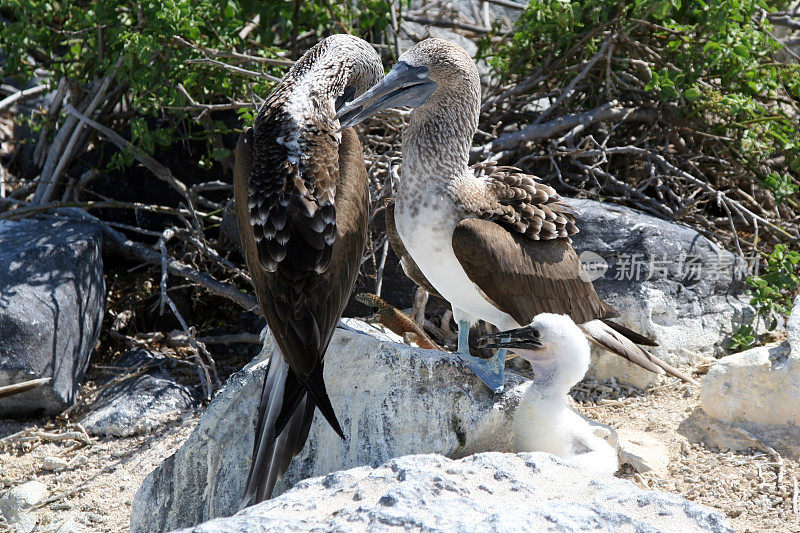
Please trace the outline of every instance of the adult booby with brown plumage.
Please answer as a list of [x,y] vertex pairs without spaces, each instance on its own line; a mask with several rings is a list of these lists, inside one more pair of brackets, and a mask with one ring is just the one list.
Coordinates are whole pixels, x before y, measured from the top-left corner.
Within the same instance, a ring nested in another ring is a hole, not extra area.
[[277,343],[269,362],[259,409],[252,463],[242,504],[269,499],[276,481],[306,442],[316,405],[339,436],[344,437],[323,382],[323,357],[354,284],[361,262],[366,239],[369,208],[366,171],[360,141],[352,128],[341,128],[333,115],[346,100],[362,93],[380,79],[384,72],[377,52],[363,40],[347,35],[333,35],[314,46],[293,67],[263,103],[251,129],[244,130],[237,145],[234,183],[235,209],[246,260],[260,306]]
[[408,255],[424,278],[451,304],[459,330],[458,354],[489,387],[498,392],[503,388],[505,350],[499,350],[493,359],[485,360],[469,356],[468,330],[480,318],[496,326],[502,331],[529,324],[535,315],[543,312],[570,315],[591,341],[656,373],[668,372],[684,379],[691,379],[634,344],[655,345],[650,340],[608,320],[619,314],[599,298],[571,245],[570,235],[577,232],[574,212],[562,203],[554,189],[515,169],[482,163],[470,168],[468,161],[473,136],[477,129],[481,97],[478,72],[470,56],[457,45],[440,39],[428,39],[407,50],[382,81],[336,113],[343,127],[354,125],[383,109],[404,106],[414,107],[402,139],[402,178],[398,184],[393,223]]

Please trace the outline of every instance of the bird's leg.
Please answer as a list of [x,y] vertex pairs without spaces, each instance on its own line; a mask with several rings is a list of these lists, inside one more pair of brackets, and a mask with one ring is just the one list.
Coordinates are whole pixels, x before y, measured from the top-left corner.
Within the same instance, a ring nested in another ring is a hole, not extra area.
[[457,353],[459,358],[468,365],[471,370],[495,393],[501,393],[504,387],[504,377],[506,349],[499,349],[491,359],[484,359],[471,356],[469,346],[469,322],[465,320],[458,320],[458,346]]
[[469,322],[463,320],[458,322],[458,342],[457,353],[462,356],[470,357],[469,336],[470,327]]

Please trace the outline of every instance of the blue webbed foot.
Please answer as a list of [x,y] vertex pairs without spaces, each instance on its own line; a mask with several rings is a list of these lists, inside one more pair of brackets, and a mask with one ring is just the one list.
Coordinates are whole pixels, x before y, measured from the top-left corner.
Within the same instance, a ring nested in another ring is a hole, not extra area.
[[504,374],[507,349],[499,349],[491,359],[483,359],[470,355],[469,346],[469,324],[466,322],[458,322],[459,330],[458,347],[457,356],[495,393],[503,392],[505,379]]

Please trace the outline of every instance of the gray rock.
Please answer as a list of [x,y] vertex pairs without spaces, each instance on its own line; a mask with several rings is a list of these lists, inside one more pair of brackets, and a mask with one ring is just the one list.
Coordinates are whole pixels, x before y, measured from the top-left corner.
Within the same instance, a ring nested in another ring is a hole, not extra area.
[[[720,356],[724,354],[733,327],[752,311],[745,289],[746,266],[744,260],[720,248],[694,230],[650,216],[630,208],[588,200],[566,199],[567,203],[575,208],[579,215],[578,224],[581,231],[573,237],[573,244],[585,265],[593,263],[589,273],[600,296],[622,314],[619,322],[656,340],[661,345],[652,349],[654,354],[672,364],[680,366],[694,363],[699,356]],[[641,369],[620,358],[597,350],[590,375],[598,379],[606,379],[614,376],[620,381],[643,388],[653,382],[655,375]]]
[[133,370],[144,365],[152,367],[148,373],[122,381],[103,390],[100,394],[91,412],[81,421],[85,429],[93,435],[116,436],[120,437],[147,433],[162,426],[166,423],[177,419],[196,404],[197,399],[195,394],[191,389],[172,380],[166,371],[158,368],[159,359],[156,355],[141,349],[134,349],[119,366]]
[[[348,440],[342,442],[317,412],[307,443],[276,488],[278,495],[300,480],[360,465],[376,466],[394,457],[418,453],[438,453],[452,457],[462,457],[473,453],[492,450],[512,451],[512,417],[521,396],[524,378],[508,372],[505,393],[495,396],[464,366],[438,351],[416,349],[407,345],[379,340],[388,338],[370,326],[348,319],[347,325],[368,332],[337,330],[326,355],[325,378],[329,394]],[[237,511],[251,459],[257,404],[260,397],[266,365],[261,361],[232,376],[213,400],[184,445],[145,479],[133,502],[131,528],[133,532],[158,531],[193,525],[214,517],[230,515]],[[271,352],[272,339],[268,339],[260,358]]]
[[712,366],[702,384],[700,398],[702,407],[707,414],[727,424],[791,425],[800,427],[800,353],[790,353],[787,342],[777,346],[763,346],[725,357]]
[[54,456],[48,456],[43,459],[43,469],[50,471],[58,471],[63,470],[69,467],[69,463],[64,459],[60,457]]
[[437,455],[408,456],[392,460],[376,468],[364,466],[304,481],[282,496],[247,509],[229,518],[221,518],[184,531],[194,533],[268,531],[394,531],[398,530],[471,532],[552,531],[693,531],[733,532],[725,518],[719,513],[675,495],[639,489],[633,483],[611,477],[597,477],[562,462],[554,456],[540,452],[529,454],[482,453],[456,461]]
[[19,533],[28,533],[35,530],[38,520],[36,513],[33,507],[47,497],[49,493],[47,488],[43,483],[36,481],[31,481],[10,489],[0,495],[0,515],[13,530]]
[[[730,426],[733,434],[744,435],[746,441],[752,440],[754,436],[790,457],[800,457],[800,362],[800,297],[797,297],[787,324],[787,339],[778,345],[762,346],[724,357],[713,365],[703,381],[700,393],[701,406],[704,412],[721,424]],[[709,427],[709,435],[722,433],[718,429]]]
[[685,419],[681,423],[678,429],[680,434],[684,435],[689,441],[701,444],[709,448],[715,448],[723,451],[750,452],[754,450],[759,450],[773,456],[775,450],[785,458],[800,460],[800,427],[789,425],[765,425],[749,423],[738,423],[734,425],[725,424],[707,415],[699,406]]
[[0,223],[0,356],[0,386],[45,377],[53,377],[49,384],[35,390],[0,400],[0,417],[22,417],[41,412],[48,414],[58,413],[73,403],[77,387],[84,373],[99,334],[104,310],[105,290],[101,252],[101,233],[98,227],[88,223],[48,217]]

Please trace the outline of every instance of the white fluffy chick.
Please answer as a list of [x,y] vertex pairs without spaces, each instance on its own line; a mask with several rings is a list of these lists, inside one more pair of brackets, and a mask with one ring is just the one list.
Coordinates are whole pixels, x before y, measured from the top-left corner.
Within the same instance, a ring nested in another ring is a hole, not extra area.
[[568,316],[545,313],[536,316],[529,326],[484,336],[479,341],[480,346],[512,349],[518,355],[531,363],[535,377],[523,394],[513,421],[514,440],[516,452],[545,451],[574,462],[581,467],[595,472],[611,474],[618,469],[617,452],[609,443],[594,434],[592,426],[568,405],[567,395],[570,389],[582,379],[587,372],[590,360],[589,344],[583,333]]

